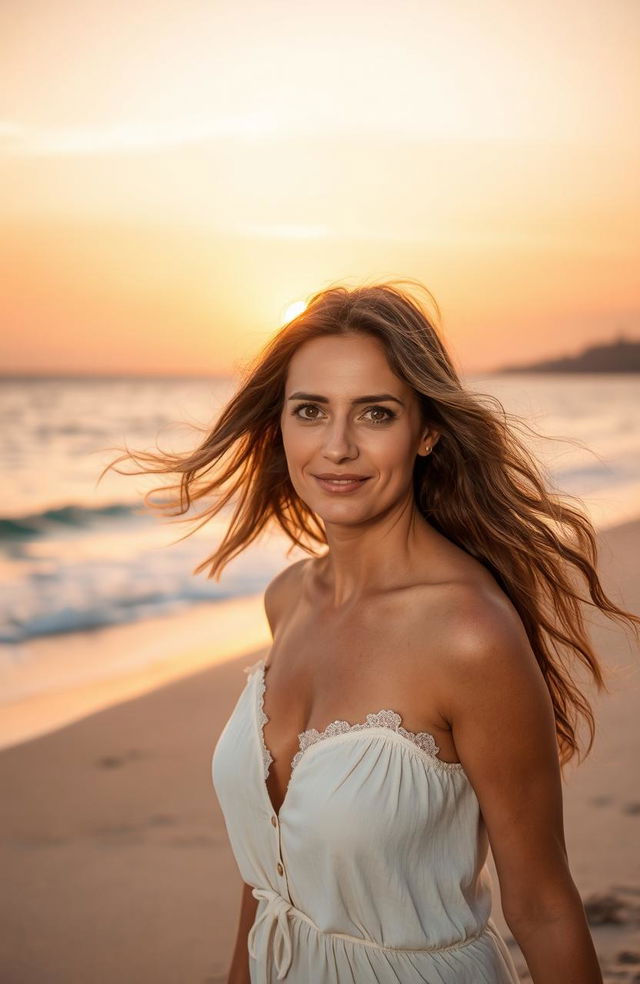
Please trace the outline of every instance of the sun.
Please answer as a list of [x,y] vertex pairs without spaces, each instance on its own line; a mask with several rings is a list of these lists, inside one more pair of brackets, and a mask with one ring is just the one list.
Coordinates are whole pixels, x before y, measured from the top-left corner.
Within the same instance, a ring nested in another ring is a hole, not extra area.
[[307,303],[302,300],[298,300],[289,304],[284,310],[282,318],[283,324],[287,324],[303,312],[307,308]]

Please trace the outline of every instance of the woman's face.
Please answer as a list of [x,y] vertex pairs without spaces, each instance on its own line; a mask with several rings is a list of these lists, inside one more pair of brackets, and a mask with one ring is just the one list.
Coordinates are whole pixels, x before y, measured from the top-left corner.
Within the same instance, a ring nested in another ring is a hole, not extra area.
[[[362,520],[375,515],[405,495],[411,484],[416,454],[425,452],[425,442],[433,446],[438,435],[421,421],[419,402],[412,388],[392,372],[381,343],[371,335],[352,334],[316,338],[303,344],[290,361],[280,422],[290,477],[296,492],[309,508],[327,521]],[[346,484],[332,484],[327,475],[356,477],[357,481]]]

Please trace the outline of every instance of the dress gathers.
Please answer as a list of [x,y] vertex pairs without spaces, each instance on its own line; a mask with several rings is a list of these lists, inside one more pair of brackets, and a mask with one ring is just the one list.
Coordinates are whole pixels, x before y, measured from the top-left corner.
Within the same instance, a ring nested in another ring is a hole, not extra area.
[[312,728],[298,736],[300,749],[293,758],[291,776],[279,813],[275,814],[266,784],[272,757],[264,741],[265,658],[245,669],[247,681],[215,745],[211,764],[213,784],[242,881],[252,886],[258,907],[247,941],[251,984],[270,984],[278,979],[294,984],[513,984],[519,979],[507,947],[491,918],[491,876],[487,867],[488,837],[477,798],[461,763],[444,763],[432,735],[404,730],[399,713],[388,709],[369,714],[363,723],[333,722],[322,733]]

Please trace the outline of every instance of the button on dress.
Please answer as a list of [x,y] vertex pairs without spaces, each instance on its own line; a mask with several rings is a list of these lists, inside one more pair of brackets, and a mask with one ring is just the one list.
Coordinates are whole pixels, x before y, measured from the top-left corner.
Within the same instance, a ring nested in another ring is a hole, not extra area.
[[293,758],[291,777],[279,814],[274,811],[266,784],[272,757],[264,741],[265,658],[245,669],[246,683],[215,745],[211,764],[213,785],[242,880],[251,886],[258,905],[247,943],[251,984],[269,984],[282,980],[294,984],[514,984],[519,978],[505,943],[491,919],[491,875],[487,867],[488,837],[476,796],[461,764],[442,761],[432,735],[404,730],[399,713],[386,708],[369,714],[363,723],[333,722],[322,733],[312,728],[298,736],[300,749]]

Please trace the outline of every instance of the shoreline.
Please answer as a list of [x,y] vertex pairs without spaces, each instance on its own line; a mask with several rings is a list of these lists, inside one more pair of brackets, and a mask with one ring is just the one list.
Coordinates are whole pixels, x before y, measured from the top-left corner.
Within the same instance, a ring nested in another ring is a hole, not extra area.
[[[146,619],[142,621],[36,639],[29,644],[29,666],[18,673],[11,700],[0,703],[0,751],[47,734],[96,712],[137,697],[206,668],[216,666],[269,645],[270,633],[260,594],[197,605],[175,614]],[[7,683],[11,683],[11,670],[4,674]],[[127,654],[118,667],[118,653]],[[87,652],[92,660],[87,663]]]
[[[271,637],[261,593],[192,606],[176,613],[153,617],[135,622],[37,638],[15,647],[2,646],[3,651],[11,650],[12,665],[6,665],[3,671],[3,689],[11,698],[0,703],[0,751],[49,733],[101,710],[141,695],[183,677],[270,646]],[[627,519],[600,525],[595,529],[599,539],[618,538],[640,522],[640,515]],[[92,662],[87,664],[87,652]]]

